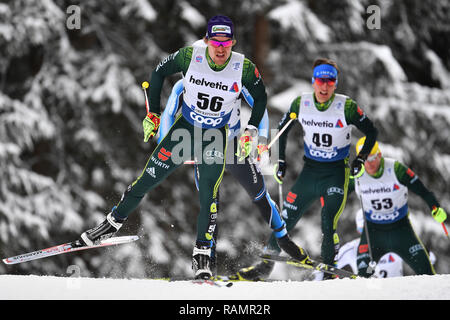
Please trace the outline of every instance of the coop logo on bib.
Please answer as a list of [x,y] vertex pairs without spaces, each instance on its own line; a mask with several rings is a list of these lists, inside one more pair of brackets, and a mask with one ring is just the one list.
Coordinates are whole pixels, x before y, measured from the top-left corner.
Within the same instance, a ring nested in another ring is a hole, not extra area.
[[387,214],[373,212],[370,214],[370,218],[372,221],[376,221],[380,222],[381,221],[393,221],[397,219],[400,215],[400,213],[399,211],[395,211],[395,212]]
[[205,125],[209,127],[214,127],[220,124],[223,120],[223,118],[217,118],[205,117],[201,115],[194,112],[190,112],[190,115],[191,119],[200,124]]
[[317,150],[311,148],[309,151],[309,154],[314,157],[318,158],[331,159],[337,156],[338,154],[339,153],[335,151],[329,152]]

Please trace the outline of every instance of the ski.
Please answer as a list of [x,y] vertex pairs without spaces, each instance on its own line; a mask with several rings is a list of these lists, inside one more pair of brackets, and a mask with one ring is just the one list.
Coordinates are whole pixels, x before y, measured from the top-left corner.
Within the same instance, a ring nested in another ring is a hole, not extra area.
[[191,280],[190,279],[191,283],[203,285],[209,285],[217,287],[231,287],[233,284],[233,282],[226,281],[220,280],[216,280],[213,278],[211,279],[197,279]]
[[303,263],[299,261],[289,257],[280,256],[267,254],[262,254],[258,256],[263,259],[278,262],[285,262],[286,264],[294,266],[300,268],[319,271],[334,275],[340,278],[345,278],[356,279],[358,276],[348,271],[326,264],[309,259],[307,262]]
[[[245,282],[271,282],[275,280],[267,279],[258,279],[260,278],[253,280],[247,279],[241,276],[239,272],[236,273],[231,275],[218,275],[212,276],[210,279],[200,281],[211,281],[222,283],[226,283],[230,286],[232,285],[231,283],[244,281]],[[160,278],[152,279],[153,280],[163,280],[171,282],[178,281],[182,281],[201,282],[196,280],[199,280],[197,279],[193,279],[182,277],[168,277],[164,278]],[[276,280],[274,281],[278,281],[280,280]]]
[[180,277],[169,277],[167,278],[161,278],[151,279],[154,280],[162,280],[170,282],[186,281],[195,284],[204,284],[219,287],[230,287],[234,284],[230,281],[223,278],[211,277],[211,279],[195,279]]
[[217,281],[240,282],[238,281],[251,282],[264,282],[273,281],[269,279],[260,279],[262,278],[254,279],[247,279],[243,277],[239,272],[236,273],[231,275],[225,276],[227,275],[218,275],[214,276],[214,280]]
[[83,244],[78,240],[39,250],[3,259],[3,262],[8,265],[21,263],[44,258],[56,255],[72,252],[103,247],[122,244],[129,243],[138,240],[139,238],[138,235],[115,237],[106,239],[95,245],[89,246]]
[[213,279],[216,281],[228,282],[235,281],[233,282],[240,281],[245,281],[241,276],[240,278],[238,274],[233,274],[235,275],[228,275],[230,276],[222,275],[217,275],[213,276]]

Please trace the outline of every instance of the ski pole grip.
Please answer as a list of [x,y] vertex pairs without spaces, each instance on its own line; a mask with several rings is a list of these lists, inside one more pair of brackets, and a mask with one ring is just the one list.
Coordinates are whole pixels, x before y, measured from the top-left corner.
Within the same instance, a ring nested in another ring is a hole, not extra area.
[[149,107],[147,94],[146,89],[148,89],[149,85],[150,84],[146,81],[143,81],[141,85],[144,92],[145,97],[145,101],[146,105],[147,114],[149,114]]

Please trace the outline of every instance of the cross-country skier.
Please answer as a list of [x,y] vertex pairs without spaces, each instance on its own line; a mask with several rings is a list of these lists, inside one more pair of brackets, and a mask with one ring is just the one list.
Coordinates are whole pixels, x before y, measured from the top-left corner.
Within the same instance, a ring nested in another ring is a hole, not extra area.
[[[356,230],[360,236],[348,242],[341,246],[336,257],[337,262],[336,265],[338,268],[347,270],[355,274],[358,274],[357,261],[357,253],[361,235],[363,231],[364,224],[364,220],[361,208],[356,212],[355,218]],[[388,252],[381,257],[377,263],[375,268],[374,275],[377,278],[400,277],[404,275],[403,261],[400,256],[393,252]],[[314,280],[323,280],[323,272],[314,272]],[[430,251],[430,259],[432,264],[434,265],[436,260],[434,253]]]
[[[367,240],[365,229],[362,233],[358,249],[357,261],[358,275],[366,277],[371,276],[373,271],[369,266],[370,260],[377,261],[387,252],[395,252],[411,267],[416,274],[436,274],[428,252],[414,231],[409,219],[408,194],[409,190],[420,196],[428,205],[432,216],[437,222],[442,223],[446,220],[447,215],[432,192],[428,190],[416,174],[409,168],[400,162],[390,158],[383,157],[377,141],[364,164],[365,171],[360,176],[350,180],[349,191],[355,191],[360,198],[365,218],[368,238]],[[358,154],[366,138],[362,137],[355,146]]]
[[[280,247],[289,254],[298,256],[298,248],[290,239],[286,230],[286,225],[281,216],[277,206],[270,196],[266,188],[259,164],[265,159],[267,165],[269,154],[267,146],[269,123],[268,115],[266,111],[262,120],[259,125],[258,129],[259,135],[257,149],[258,154],[254,156],[260,161],[252,161],[252,157],[247,157],[243,161],[239,161],[236,148],[238,136],[241,127],[240,118],[240,102],[238,102],[229,121],[229,139],[233,148],[231,158],[227,157],[226,166],[226,170],[232,174],[244,188],[252,200],[259,210],[263,218],[273,230],[276,238]],[[183,81],[179,80],[174,86],[164,111],[161,117],[161,123],[158,141],[162,141],[174,122],[177,113],[181,106],[180,101],[183,91]],[[253,106],[253,98],[244,87],[241,94],[251,108]],[[211,259],[211,265],[214,266],[215,258],[215,244],[214,242]],[[250,280],[255,280],[250,274]],[[240,273],[237,273],[237,277],[241,277]],[[217,226],[214,235],[217,235]],[[197,170],[194,170],[197,178]]]
[[[218,201],[217,197],[225,166],[225,157],[228,139],[228,122],[244,85],[255,100],[250,118],[238,145],[238,152],[241,158],[246,158],[252,150],[253,139],[257,137],[257,128],[265,112],[267,99],[264,83],[254,64],[242,54],[232,51],[232,47],[235,43],[233,22],[227,16],[215,16],[208,21],[205,39],[207,47],[191,46],[182,48],[165,59],[154,69],[151,77],[149,91],[149,112],[143,122],[144,142],[156,134],[160,124],[160,96],[165,77],[180,72],[183,76],[184,91],[181,104],[182,111],[164,139],[158,145],[151,155],[142,173],[127,189],[119,202],[111,211],[100,225],[83,233],[80,238],[89,246],[105,237],[110,237],[116,233],[130,214],[138,205],[146,193],[153,189],[186,160],[196,159],[199,176],[198,184],[199,188],[200,210],[197,221],[197,237],[193,252],[192,260],[195,278],[209,278],[212,274],[210,268],[210,260],[212,240],[216,222]],[[179,144],[179,140],[171,141],[172,133],[180,128],[190,134],[189,140],[183,144],[180,153],[172,154],[174,146]],[[302,257],[302,252],[298,248],[298,256]]]
[[[286,222],[288,233],[292,229],[314,201],[320,199],[322,207],[321,214],[321,226],[323,237],[321,249],[321,256],[324,263],[333,265],[339,246],[339,239],[336,231],[339,218],[346,204],[348,183],[350,174],[348,165],[351,140],[351,125],[353,125],[365,134],[368,138],[361,152],[352,163],[351,170],[353,174],[357,174],[361,169],[364,162],[376,140],[377,131],[372,122],[359,106],[350,98],[344,95],[335,93],[338,81],[338,66],[334,61],[327,59],[317,59],[313,64],[312,86],[314,92],[302,94],[293,101],[288,111],[281,120],[278,129],[283,128],[289,120],[291,112],[298,115],[298,121],[302,126],[304,134],[303,138],[305,155],[303,168],[295,183],[284,200],[282,215]],[[285,157],[285,151],[288,134],[295,122],[292,122],[287,129],[280,137],[279,161],[275,176],[276,180],[282,180],[286,173],[287,165]],[[268,276],[273,268],[273,262],[263,261],[247,269],[253,273],[260,272],[260,277]],[[267,250],[281,252],[272,233],[267,246]]]
[[[403,276],[403,261],[400,256],[393,252],[388,252],[379,259],[374,272],[375,276],[379,278],[394,277]],[[360,241],[360,237],[348,242],[341,247],[336,258],[337,262],[337,267],[346,269],[350,268],[352,273],[357,274],[358,272],[356,260],[358,246]],[[361,235],[363,231],[364,224],[364,220],[361,209],[357,211],[355,216],[356,228],[357,232]]]

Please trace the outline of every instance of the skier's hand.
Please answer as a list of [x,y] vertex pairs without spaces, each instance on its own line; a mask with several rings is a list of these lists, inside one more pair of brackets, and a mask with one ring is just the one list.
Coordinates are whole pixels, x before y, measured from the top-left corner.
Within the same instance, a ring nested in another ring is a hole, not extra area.
[[149,112],[146,117],[143,121],[144,141],[145,142],[146,142],[155,135],[158,131],[160,124],[160,116],[154,113],[150,112]]
[[277,163],[274,167],[274,176],[276,181],[280,184],[284,183],[282,181],[286,173],[287,165],[287,163],[283,160],[278,160],[278,165]]
[[353,161],[351,165],[351,175],[356,178],[360,177],[364,172],[365,171],[364,166],[365,159],[363,156],[359,155],[353,160]]
[[267,144],[266,145],[267,139],[264,137],[259,136],[259,144],[257,145],[257,149],[256,162],[258,165],[262,175],[268,175],[272,174],[272,167],[271,167],[269,151]]
[[261,163],[259,164],[262,166],[268,165],[270,161],[269,160],[269,150],[267,144],[265,144],[261,143],[257,145],[257,150],[258,154],[257,157],[257,161]]
[[444,209],[439,207],[440,208],[435,207],[434,208],[431,213],[433,217],[437,222],[442,223],[447,219],[447,215]]
[[254,145],[255,140],[257,140],[257,135],[258,131],[256,127],[249,125],[244,131],[244,132],[239,139],[238,144],[236,156],[240,158],[237,160],[241,161],[249,156],[253,148],[253,143]]

